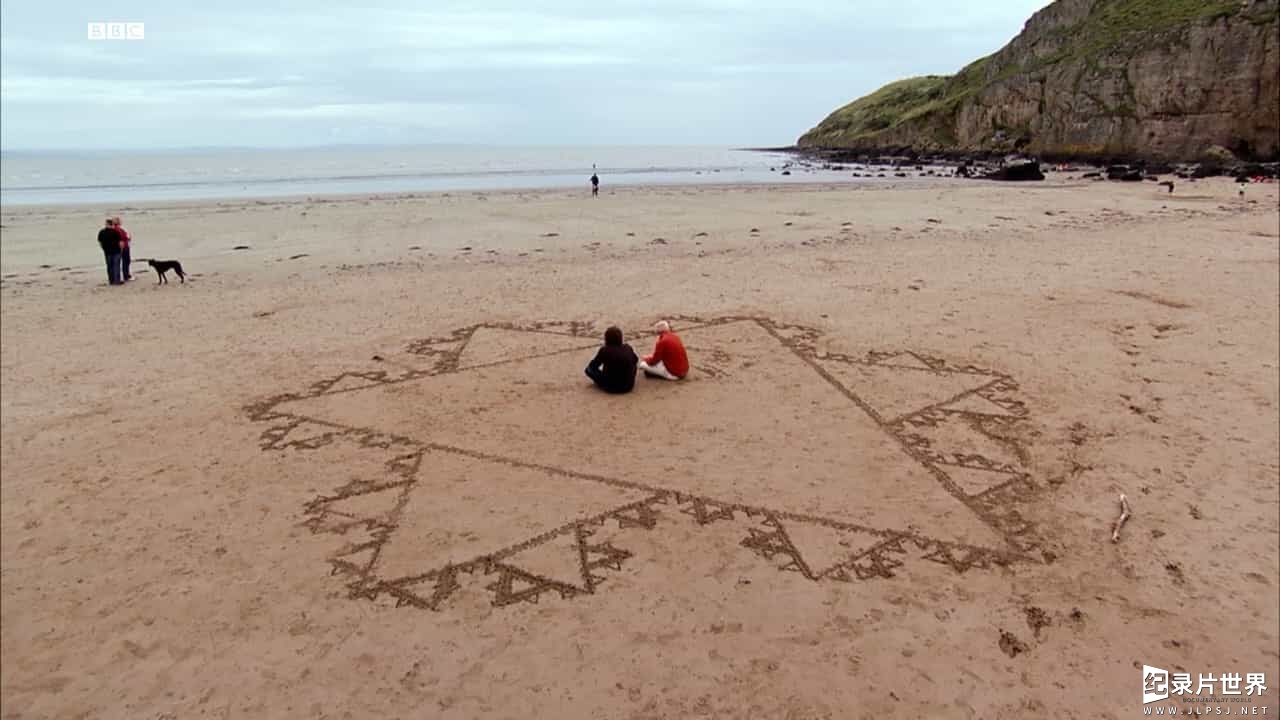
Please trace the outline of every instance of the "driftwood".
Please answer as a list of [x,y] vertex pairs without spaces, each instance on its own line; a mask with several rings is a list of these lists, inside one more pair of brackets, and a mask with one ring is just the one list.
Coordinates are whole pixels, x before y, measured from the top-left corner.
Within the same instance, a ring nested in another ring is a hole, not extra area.
[[1120,537],[1120,530],[1123,525],[1131,515],[1131,510],[1125,495],[1122,492],[1119,497],[1121,512],[1119,517],[1114,524],[1113,529],[1112,538],[1113,542],[1118,542]]

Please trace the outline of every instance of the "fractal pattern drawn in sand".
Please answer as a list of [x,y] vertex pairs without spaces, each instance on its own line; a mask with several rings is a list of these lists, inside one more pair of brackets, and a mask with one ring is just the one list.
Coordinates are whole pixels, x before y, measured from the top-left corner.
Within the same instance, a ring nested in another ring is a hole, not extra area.
[[[618,461],[603,468],[589,464],[602,442],[588,433],[550,437],[547,416],[570,428],[590,426],[602,414],[641,406],[641,398],[606,406],[604,394],[590,393],[575,370],[597,345],[600,329],[586,323],[480,324],[409,343],[405,351],[313,382],[300,391],[268,397],[246,408],[249,419],[262,425],[261,450],[291,454],[300,463],[325,451],[376,458],[353,470],[357,475],[306,503],[304,525],[338,544],[328,561],[353,598],[392,599],[397,605],[444,611],[464,586],[477,588],[496,606],[576,598],[605,591],[624,564],[659,560],[645,534],[663,534],[679,523],[694,542],[707,527],[734,528],[743,550],[807,583],[888,580],[910,563],[937,563],[958,574],[1038,559],[1041,542],[1023,512],[1038,492],[1013,429],[1029,416],[1015,380],[1002,372],[904,350],[876,351],[857,356],[828,352],[820,330],[759,317],[675,318],[693,360],[691,376],[680,383],[641,383],[649,409],[697,407],[682,437],[692,438],[681,471],[650,476],[651,442],[638,432],[613,433],[609,451]],[[800,453],[801,462],[780,463],[762,433],[800,446],[809,441],[823,452]]]

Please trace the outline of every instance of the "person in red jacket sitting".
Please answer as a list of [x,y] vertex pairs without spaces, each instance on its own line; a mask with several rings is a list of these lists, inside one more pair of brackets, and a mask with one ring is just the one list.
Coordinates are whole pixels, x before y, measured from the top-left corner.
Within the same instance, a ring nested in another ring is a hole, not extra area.
[[659,321],[654,328],[659,334],[653,354],[642,359],[637,366],[649,377],[657,377],[669,380],[680,380],[688,374],[689,364],[686,351],[681,340],[671,329],[668,321]]

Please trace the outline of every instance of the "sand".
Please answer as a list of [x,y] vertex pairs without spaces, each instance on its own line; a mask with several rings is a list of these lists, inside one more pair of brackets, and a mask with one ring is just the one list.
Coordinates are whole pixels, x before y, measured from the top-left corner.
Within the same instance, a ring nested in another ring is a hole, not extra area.
[[[1189,673],[1266,673],[1268,690],[1247,705],[1280,713],[1280,427],[1280,234],[1276,186],[1251,186],[1242,201],[1229,181],[1182,182],[1172,196],[1151,184],[1086,183],[1058,177],[1037,186],[939,182],[880,187],[717,187],[557,191],[189,203],[127,208],[5,208],[0,259],[2,478],[0,485],[0,699],[4,718],[689,718],[1021,718],[1062,711],[1115,719],[1142,716],[1142,665]],[[693,371],[681,384],[644,380],[625,398],[595,393],[581,373],[602,329],[617,322],[641,352],[652,346],[651,323],[669,317],[691,350]],[[181,259],[189,282],[160,286],[141,264],[131,285],[108,288],[93,234],[106,211],[123,214],[138,256]],[[1134,508],[1117,544],[1110,540],[1121,491]]]

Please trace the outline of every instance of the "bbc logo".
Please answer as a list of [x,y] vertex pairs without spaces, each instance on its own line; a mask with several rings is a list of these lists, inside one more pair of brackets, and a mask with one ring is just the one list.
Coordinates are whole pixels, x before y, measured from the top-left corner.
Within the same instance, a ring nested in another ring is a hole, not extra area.
[[88,40],[143,40],[145,36],[144,22],[88,22]]

